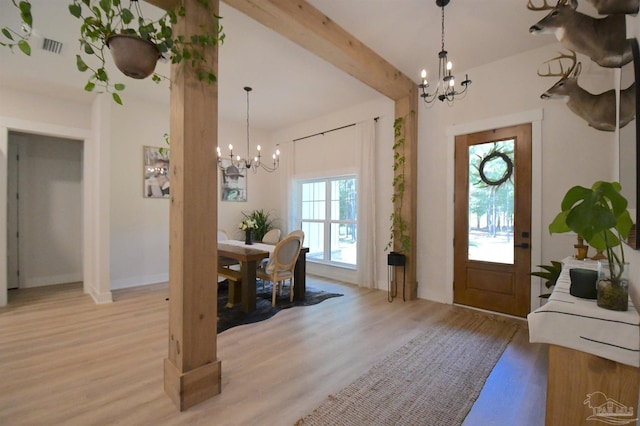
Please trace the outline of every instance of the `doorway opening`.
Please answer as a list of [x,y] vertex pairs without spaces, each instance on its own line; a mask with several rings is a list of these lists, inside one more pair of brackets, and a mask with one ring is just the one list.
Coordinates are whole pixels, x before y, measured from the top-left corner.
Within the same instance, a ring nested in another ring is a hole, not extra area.
[[7,178],[7,289],[33,287],[83,281],[83,141],[10,131],[8,135]]

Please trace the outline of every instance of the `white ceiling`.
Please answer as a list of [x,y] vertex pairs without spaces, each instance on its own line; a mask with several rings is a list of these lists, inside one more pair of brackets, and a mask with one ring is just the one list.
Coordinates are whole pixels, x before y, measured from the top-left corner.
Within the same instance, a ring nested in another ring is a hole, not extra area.
[[[220,113],[225,118],[240,121],[246,120],[246,95],[242,87],[251,85],[251,125],[256,128],[275,129],[310,119],[375,98],[378,93],[298,46],[221,2],[221,13],[227,41],[220,47],[219,68],[219,91]],[[441,14],[434,0],[307,0],[313,5],[371,48],[417,83],[422,67],[436,73],[437,53],[440,49]],[[445,9],[446,19],[445,43],[455,70],[465,70],[554,42],[552,36],[532,36],[527,29],[543,16],[543,12],[528,11],[524,0],[452,0]],[[32,90],[75,99],[90,99],[91,95],[82,92],[87,77],[75,69],[78,21],[69,15],[66,0],[32,0],[36,36],[32,44],[35,51],[30,58],[0,47],[0,85]],[[168,103],[168,83],[156,85],[150,81],[137,81],[123,77],[119,80],[127,84],[123,97],[125,104],[129,95]],[[59,56],[35,48],[42,36],[64,42],[63,54]],[[17,18],[9,0],[0,3],[0,26],[15,24]],[[152,16],[161,12],[150,4],[142,4],[145,16]],[[160,63],[158,70],[168,76],[168,65]]]

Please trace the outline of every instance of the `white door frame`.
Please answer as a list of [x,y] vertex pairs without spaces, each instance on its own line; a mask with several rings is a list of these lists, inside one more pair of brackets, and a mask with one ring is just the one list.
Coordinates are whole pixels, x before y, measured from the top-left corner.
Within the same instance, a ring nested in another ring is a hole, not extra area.
[[[109,270],[109,175],[110,159],[108,142],[109,138],[109,108],[101,108],[102,102],[96,102],[93,109],[92,126],[94,130],[70,127],[0,116],[0,205],[6,205],[7,197],[7,161],[9,132],[13,131],[79,140],[83,141],[83,177],[82,192],[83,223],[82,262],[83,290],[92,296],[96,303],[107,303],[112,301]],[[0,227],[0,306],[4,306],[8,303],[7,286],[7,238],[6,231],[7,215],[6,208],[0,208],[0,223],[6,224]]]

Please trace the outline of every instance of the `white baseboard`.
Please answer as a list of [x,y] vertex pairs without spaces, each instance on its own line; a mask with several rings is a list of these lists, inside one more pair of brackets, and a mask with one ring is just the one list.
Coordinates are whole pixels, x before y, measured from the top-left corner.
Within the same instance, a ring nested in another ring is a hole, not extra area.
[[26,282],[20,283],[19,288],[29,288],[45,286],[83,281],[82,273],[72,273],[70,274],[63,274],[54,276],[38,277],[25,279]]
[[111,291],[106,292],[102,293],[97,293],[94,288],[89,288],[87,292],[93,299],[96,304],[102,304],[111,303],[113,302],[112,295]]
[[130,277],[125,278],[116,280],[112,280],[110,286],[111,290],[116,290],[147,285],[160,283],[164,282],[168,282],[169,278],[168,273],[161,273],[163,274],[148,275],[144,276]]

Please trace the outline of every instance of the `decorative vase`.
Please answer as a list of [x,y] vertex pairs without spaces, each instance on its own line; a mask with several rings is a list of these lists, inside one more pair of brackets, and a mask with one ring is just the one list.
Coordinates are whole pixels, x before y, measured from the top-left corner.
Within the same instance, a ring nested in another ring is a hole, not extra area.
[[161,55],[156,45],[149,41],[133,35],[123,34],[114,34],[108,38],[106,43],[114,60],[116,66],[124,75],[137,79],[144,79],[153,73],[157,62]]
[[628,311],[629,285],[629,263],[624,263],[622,271],[620,271],[621,264],[614,263],[611,271],[608,263],[598,261],[598,272],[597,303],[598,306],[606,309],[618,311]]
[[253,244],[252,235],[252,230],[246,230],[245,233],[245,244],[247,245],[251,245]]

